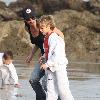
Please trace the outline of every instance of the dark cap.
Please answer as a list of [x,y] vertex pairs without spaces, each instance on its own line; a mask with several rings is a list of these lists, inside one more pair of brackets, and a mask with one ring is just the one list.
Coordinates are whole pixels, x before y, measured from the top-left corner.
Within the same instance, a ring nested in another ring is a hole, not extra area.
[[33,8],[34,7],[27,7],[25,8],[24,8],[22,12],[22,15],[25,21],[26,19],[27,21],[31,18],[36,18],[35,11]]

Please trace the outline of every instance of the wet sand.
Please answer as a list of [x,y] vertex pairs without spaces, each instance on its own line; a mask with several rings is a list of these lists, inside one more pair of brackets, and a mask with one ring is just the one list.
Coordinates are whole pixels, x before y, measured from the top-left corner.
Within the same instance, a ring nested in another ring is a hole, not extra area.
[[[73,95],[75,99],[76,100],[100,100],[100,63],[84,63],[78,62],[80,63],[73,62],[75,63],[70,63],[67,69],[68,71],[69,80],[70,84],[70,88]],[[30,76],[31,71],[32,73],[33,68],[32,66],[28,67],[29,66],[24,63],[24,62],[20,60],[17,60],[13,63],[15,63],[17,72],[19,77],[19,83],[23,84],[21,88],[16,88],[12,85],[8,86],[10,85],[5,86],[5,88],[4,89],[0,89],[0,100],[36,100],[35,98],[35,94],[30,85],[28,81]]]

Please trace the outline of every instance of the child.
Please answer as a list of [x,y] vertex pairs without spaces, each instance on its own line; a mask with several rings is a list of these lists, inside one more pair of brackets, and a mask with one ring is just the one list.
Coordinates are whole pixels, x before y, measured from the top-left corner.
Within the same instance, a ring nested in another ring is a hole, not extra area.
[[55,27],[54,20],[53,22],[53,17],[50,15],[47,16],[46,15],[42,16],[39,20],[39,27],[41,32],[45,35],[44,44],[45,56],[47,61],[46,63],[41,65],[41,69],[45,69],[45,70],[47,74],[47,93],[46,100],[56,100],[58,99],[58,95],[60,96],[61,100],[74,100],[74,99],[70,91],[69,87],[69,83],[67,75],[66,66],[68,63],[68,61],[66,57],[65,50],[65,44],[63,39],[54,32],[52,31]]
[[12,84],[12,81],[15,87],[19,87],[20,85],[18,82],[18,78],[15,67],[14,66],[12,62],[13,60],[13,55],[11,51],[7,51],[3,53],[0,53],[0,69],[2,81],[2,85],[8,84]]

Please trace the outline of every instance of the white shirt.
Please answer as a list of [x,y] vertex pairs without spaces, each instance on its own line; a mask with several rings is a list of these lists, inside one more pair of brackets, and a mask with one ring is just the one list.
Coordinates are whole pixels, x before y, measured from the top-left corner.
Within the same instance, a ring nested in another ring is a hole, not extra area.
[[52,33],[49,37],[48,42],[49,48],[48,59],[46,64],[47,64],[48,67],[49,65],[50,70],[53,72],[58,69],[61,69],[59,68],[55,68],[55,65],[59,64],[63,65],[67,65],[68,63],[68,61],[66,57],[65,50],[65,43],[63,39],[55,33]]
[[3,63],[2,58],[4,53],[0,53],[0,67]]
[[[0,53],[0,70],[4,72],[3,74],[6,74],[10,72],[10,76],[13,80],[14,84],[18,84],[18,78],[15,67],[12,63],[8,65],[4,64],[3,63],[2,58],[4,53]],[[8,70],[9,70],[9,71],[8,72]]]

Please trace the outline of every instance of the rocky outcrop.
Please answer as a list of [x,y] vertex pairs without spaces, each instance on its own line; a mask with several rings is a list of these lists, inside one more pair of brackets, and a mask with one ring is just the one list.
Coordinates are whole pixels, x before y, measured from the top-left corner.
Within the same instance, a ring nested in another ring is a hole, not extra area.
[[58,11],[66,9],[70,9],[78,11],[82,11],[87,10],[92,13],[98,15],[100,15],[100,1],[98,0],[92,0],[90,1],[90,5],[87,9],[82,1],[83,0],[66,0],[68,1],[64,0],[60,1],[61,0],[45,0],[47,1],[43,0],[42,1],[40,0],[17,0],[16,2],[12,2],[9,6],[6,6],[2,1],[0,4],[0,20],[4,20],[3,19],[5,20],[18,19],[18,20],[21,19],[20,11],[25,7],[28,5],[32,5],[34,8],[37,15],[38,16],[40,16],[44,14],[45,13],[55,13],[53,12]]
[[18,19],[18,16],[16,12],[15,12],[11,9],[4,4],[6,3],[0,2],[0,21],[6,21],[11,20]]
[[5,3],[1,1],[0,2],[0,8],[4,8],[7,7]]
[[[64,4],[68,4],[69,5],[69,9],[59,10],[57,10],[58,8],[54,8],[56,9],[56,11],[53,12],[53,8],[51,8],[53,13],[50,13],[54,16],[54,17],[57,27],[63,32],[65,36],[66,48],[66,53],[69,60],[74,61],[87,61],[100,62],[100,57],[99,59],[100,53],[100,20],[99,13],[95,13],[90,10],[85,9],[81,6],[77,6],[83,3],[78,1],[80,0],[68,0],[69,1]],[[1,52],[7,50],[12,50],[14,54],[19,56],[23,56],[27,55],[30,50],[31,52],[32,45],[29,38],[29,34],[25,31],[24,26],[24,24],[20,17],[17,14],[18,11],[22,10],[22,9],[27,3],[28,2],[32,0],[29,0],[22,0],[18,0],[18,2],[17,3],[13,3],[8,7],[5,6],[7,5],[2,4],[3,7],[0,7],[0,50]],[[39,5],[40,0],[37,0],[33,5],[36,9],[38,15],[46,14],[45,13],[45,8],[46,6],[41,5],[44,4],[43,2],[40,4]],[[94,4],[95,7],[99,7],[99,4],[95,1],[93,0]],[[47,0],[49,3],[50,8],[51,7],[51,3],[49,2],[57,1],[55,0]],[[57,3],[59,5],[60,0],[58,0]],[[63,0],[64,3],[65,0]],[[47,3],[45,3],[45,4],[49,4]],[[75,2],[76,1],[77,1],[77,3]],[[23,3],[23,7],[22,5]]]
[[8,8],[2,8],[4,9],[0,8],[0,21],[6,21],[11,20],[18,19],[18,18],[17,14]]
[[[74,10],[63,10],[65,11],[58,12],[57,11],[54,15],[57,25],[63,32],[65,36],[66,47],[66,51],[68,58],[72,60],[73,58],[73,60],[77,59],[78,61],[81,60],[85,61],[85,60],[89,61],[87,60],[94,61],[98,61],[96,62],[100,61],[99,55],[100,53],[100,21],[99,17],[94,15],[87,11],[82,12],[78,12]],[[63,18],[61,17],[64,16]]]
[[28,34],[25,30],[24,27],[24,23],[19,21],[13,20],[14,21],[2,22],[0,24],[0,51],[2,52],[6,50],[11,50],[14,54],[15,55],[23,56],[23,55],[27,54],[28,51],[31,50],[32,47],[32,43],[31,45],[30,40]]
[[14,2],[9,5],[9,8],[13,10],[18,12],[22,8],[26,6],[31,4],[35,9],[37,13],[37,15],[40,15],[44,13],[53,13],[55,11],[59,11],[65,9],[71,9],[79,11],[87,10],[95,14],[100,15],[100,0],[90,0],[90,4],[88,4],[88,5],[83,2],[83,0],[61,0],[63,1],[59,0],[41,0],[43,1],[39,0],[32,0],[34,1],[30,0],[17,0],[17,2]]

